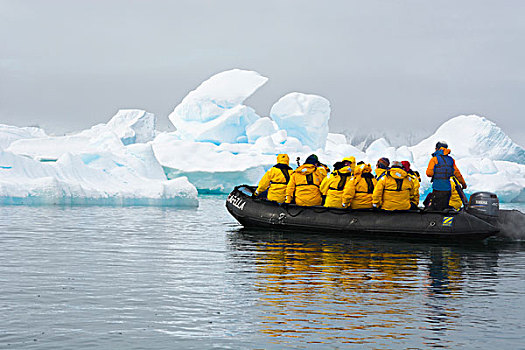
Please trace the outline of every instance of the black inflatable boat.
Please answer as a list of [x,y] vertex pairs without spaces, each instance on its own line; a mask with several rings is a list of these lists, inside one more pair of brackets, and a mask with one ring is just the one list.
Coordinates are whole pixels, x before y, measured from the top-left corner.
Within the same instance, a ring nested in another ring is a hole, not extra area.
[[352,210],[317,206],[311,207],[304,207],[291,204],[280,204],[261,198],[253,198],[255,187],[246,185],[236,186],[227,198],[226,206],[231,215],[243,226],[249,228],[262,228],[281,229],[299,231],[334,232],[352,234],[410,236],[420,238],[475,239],[484,239],[499,233],[498,220],[499,202],[495,194],[484,192],[472,194],[467,210],[436,212],[417,210],[391,212],[374,210]]

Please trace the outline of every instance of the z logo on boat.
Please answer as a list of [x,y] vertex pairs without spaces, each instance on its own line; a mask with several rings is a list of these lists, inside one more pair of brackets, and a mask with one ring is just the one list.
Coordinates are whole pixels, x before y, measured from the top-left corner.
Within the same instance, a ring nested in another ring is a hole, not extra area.
[[442,226],[446,227],[450,227],[452,226],[454,217],[444,217],[443,219]]
[[245,201],[241,199],[234,195],[232,195],[230,194],[227,199],[227,201],[233,205],[235,207],[240,210],[243,210],[246,203]]

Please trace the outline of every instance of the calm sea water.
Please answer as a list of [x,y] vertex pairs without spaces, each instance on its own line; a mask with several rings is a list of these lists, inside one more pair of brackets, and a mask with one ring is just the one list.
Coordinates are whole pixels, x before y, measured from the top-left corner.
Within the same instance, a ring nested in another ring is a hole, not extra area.
[[416,243],[394,240],[372,240],[332,236],[247,231],[241,229],[225,210],[223,197],[202,197],[199,209],[78,207],[0,206],[0,349],[145,349],[360,348],[369,349],[416,348],[525,349],[525,334],[522,328],[525,318],[525,246],[519,241],[492,240],[474,244]]

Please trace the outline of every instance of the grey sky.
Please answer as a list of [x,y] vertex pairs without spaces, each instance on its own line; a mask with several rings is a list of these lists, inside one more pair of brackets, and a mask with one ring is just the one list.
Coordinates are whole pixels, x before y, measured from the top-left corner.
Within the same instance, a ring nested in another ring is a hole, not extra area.
[[107,120],[120,108],[141,108],[157,114],[161,128],[168,126],[167,116],[186,94],[208,77],[220,71],[235,68],[254,69],[271,80],[246,102],[261,115],[268,115],[271,105],[286,93],[294,91],[319,94],[329,99],[333,110],[330,128],[332,132],[358,128],[364,131],[411,130],[431,132],[450,117],[462,114],[480,114],[496,122],[518,143],[525,145],[525,1],[467,1],[377,0],[355,1],[178,1],[0,1],[0,123],[23,126],[40,125],[48,131],[57,133],[82,129]]

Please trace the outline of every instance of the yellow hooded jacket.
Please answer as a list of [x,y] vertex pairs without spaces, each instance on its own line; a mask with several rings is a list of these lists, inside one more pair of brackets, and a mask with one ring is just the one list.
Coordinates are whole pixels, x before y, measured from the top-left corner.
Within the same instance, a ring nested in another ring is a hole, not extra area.
[[414,189],[416,196],[415,198],[411,199],[411,201],[417,205],[419,204],[420,194],[419,195],[420,183],[420,178],[414,173],[412,174],[408,173],[408,176],[411,177],[414,182],[415,189]]
[[350,165],[352,173],[354,172],[356,165],[356,161],[355,157],[351,156],[350,156],[342,159],[342,162],[348,162],[352,163]]
[[295,203],[300,206],[314,206],[321,205],[322,201],[321,192],[319,187],[325,176],[323,174],[315,165],[309,164],[304,164],[297,168],[292,174],[286,189],[286,203],[291,203],[292,199],[295,198]]
[[342,200],[343,190],[348,182],[350,182],[350,179],[352,172],[351,168],[348,166],[333,172],[331,176],[325,178],[322,182],[320,186],[321,194],[326,196],[324,207],[331,207],[342,208]]
[[449,203],[450,206],[457,210],[460,209],[463,205],[463,203],[459,194],[456,188],[456,186],[461,186],[458,180],[453,176],[450,180],[451,182],[451,195]]
[[[281,203],[285,202],[286,192],[286,188],[293,170],[292,168],[288,166],[289,162],[289,158],[287,154],[279,154],[277,157],[277,164],[268,170],[259,182],[258,187],[255,193],[256,196],[263,192],[269,188],[267,198],[269,200]],[[287,178],[285,174],[289,174]]]
[[376,175],[376,179],[379,179],[383,173],[384,174],[387,170],[388,169],[377,168],[375,170]]
[[410,177],[408,175],[406,171],[400,168],[391,168],[385,176],[384,176],[378,181],[373,193],[372,200],[375,206],[385,210],[409,210],[412,202],[417,205],[419,196],[418,192],[416,192],[416,186],[414,180]]
[[352,209],[359,209],[372,208],[372,195],[377,182],[371,172],[372,170],[370,164],[361,164],[355,168],[355,175],[345,186],[342,198],[342,203],[343,207],[349,207]]

